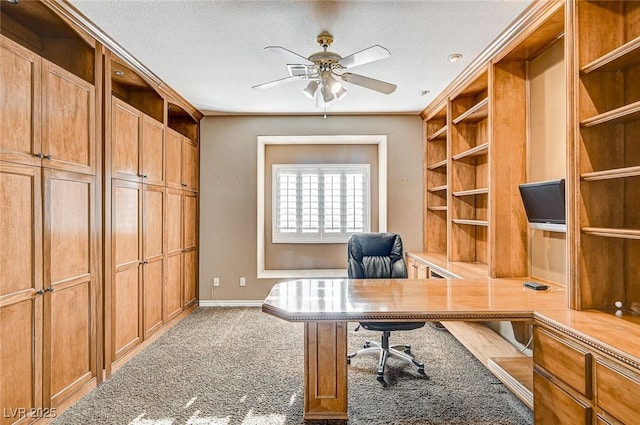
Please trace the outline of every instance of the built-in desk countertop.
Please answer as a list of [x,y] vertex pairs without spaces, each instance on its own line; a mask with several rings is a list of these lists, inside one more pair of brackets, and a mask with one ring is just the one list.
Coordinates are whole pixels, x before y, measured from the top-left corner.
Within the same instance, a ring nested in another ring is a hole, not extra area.
[[347,419],[347,321],[438,321],[533,320],[535,311],[566,311],[567,291],[561,286],[553,286],[547,291],[536,291],[524,288],[522,284],[524,279],[483,279],[426,279],[422,280],[392,279],[304,279],[279,283],[274,286],[261,307],[264,312],[291,322],[305,322],[304,419]]

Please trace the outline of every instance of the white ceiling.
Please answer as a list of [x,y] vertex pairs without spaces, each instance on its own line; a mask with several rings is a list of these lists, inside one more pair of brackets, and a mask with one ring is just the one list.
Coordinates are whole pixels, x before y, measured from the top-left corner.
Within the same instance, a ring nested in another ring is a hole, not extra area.
[[[206,115],[233,114],[301,114],[320,113],[313,101],[301,93],[307,82],[299,81],[261,91],[250,89],[254,85],[288,76],[286,65],[290,60],[285,56],[263,48],[269,45],[279,45],[307,57],[320,49],[315,39],[320,32],[329,31],[334,37],[334,44],[328,49],[344,56],[376,44],[386,47],[392,53],[390,58],[353,68],[353,72],[396,84],[398,89],[389,96],[346,83],[347,96],[330,104],[327,113],[417,113],[424,109],[454,78],[530,4],[532,0],[470,0],[322,1],[300,0],[295,1],[133,0],[69,0],[73,5],[160,78]],[[455,63],[447,62],[446,56],[460,52],[464,58]],[[423,90],[431,90],[425,97],[418,93]]]

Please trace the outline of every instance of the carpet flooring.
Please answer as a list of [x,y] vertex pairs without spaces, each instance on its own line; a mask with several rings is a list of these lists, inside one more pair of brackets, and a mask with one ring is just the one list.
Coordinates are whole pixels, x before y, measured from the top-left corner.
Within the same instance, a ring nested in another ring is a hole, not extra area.
[[[195,312],[176,325],[115,373],[95,390],[54,420],[53,425],[127,424],[132,425],[284,425],[303,424],[303,325],[284,321],[262,313],[259,308],[198,308]],[[377,358],[372,356],[355,357],[348,370],[349,406],[349,425],[433,424],[514,425],[533,424],[532,412],[507,389],[449,333],[427,325],[419,330],[391,333],[391,343],[411,343],[414,355],[425,364],[426,377],[417,373],[415,367],[390,358],[386,375],[388,386],[384,387],[376,379]],[[349,325],[349,351],[360,348],[366,339],[378,340],[381,334],[363,329],[355,333],[356,323]]]

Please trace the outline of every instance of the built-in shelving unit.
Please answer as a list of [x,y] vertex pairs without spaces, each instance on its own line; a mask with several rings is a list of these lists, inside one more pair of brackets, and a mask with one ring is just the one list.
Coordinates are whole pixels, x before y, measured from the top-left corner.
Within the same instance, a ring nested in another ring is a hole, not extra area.
[[451,98],[451,165],[450,191],[451,215],[450,227],[451,235],[450,260],[455,261],[475,262],[486,264],[488,260],[488,215],[489,193],[488,185],[489,167],[488,157],[489,139],[489,90],[488,71],[484,70],[465,87]]
[[572,307],[580,309],[611,309],[618,300],[627,308],[640,302],[640,286],[637,281],[640,270],[640,263],[636,260],[640,255],[640,146],[640,45],[640,1],[612,1],[608,2],[580,1],[575,4],[573,17],[577,31],[576,40],[579,76],[574,82],[576,96],[574,100],[577,107],[574,162],[578,175],[575,181],[577,195],[574,206],[578,219],[572,238],[576,241],[571,257],[576,267],[576,280],[573,284]]
[[426,192],[425,197],[424,250],[439,253],[447,254],[447,225],[448,203],[447,199],[448,187],[448,168],[449,164],[448,153],[448,118],[446,101],[436,112],[425,121],[424,128],[424,155]]

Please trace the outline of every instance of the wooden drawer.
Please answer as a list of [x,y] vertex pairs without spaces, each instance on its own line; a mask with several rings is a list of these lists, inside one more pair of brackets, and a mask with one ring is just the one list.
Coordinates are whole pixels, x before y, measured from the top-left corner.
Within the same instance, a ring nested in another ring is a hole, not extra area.
[[534,331],[534,362],[541,367],[586,397],[591,398],[592,391],[591,384],[592,355],[575,345],[560,339],[560,337],[536,327]]
[[544,377],[534,370],[534,423],[537,425],[587,425],[592,423],[592,409],[575,398]]
[[622,422],[628,424],[638,423],[640,416],[640,405],[638,402],[638,396],[640,393],[640,380],[637,376],[625,371],[618,366],[608,364],[601,360],[596,361],[596,387],[597,405],[604,410]]

